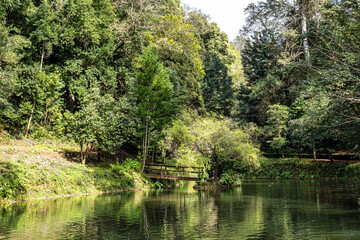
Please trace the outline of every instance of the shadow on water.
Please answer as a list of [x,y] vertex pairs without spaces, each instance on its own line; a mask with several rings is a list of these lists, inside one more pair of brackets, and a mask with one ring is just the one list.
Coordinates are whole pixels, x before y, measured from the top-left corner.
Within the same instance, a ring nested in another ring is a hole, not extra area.
[[359,196],[359,181],[331,181],[309,180],[305,181],[289,180],[245,180],[240,188],[224,191],[195,191],[190,184],[172,189],[154,190],[53,199],[12,204],[6,207],[0,208],[0,238],[66,239],[221,239],[360,239],[359,227],[360,219],[358,200]]

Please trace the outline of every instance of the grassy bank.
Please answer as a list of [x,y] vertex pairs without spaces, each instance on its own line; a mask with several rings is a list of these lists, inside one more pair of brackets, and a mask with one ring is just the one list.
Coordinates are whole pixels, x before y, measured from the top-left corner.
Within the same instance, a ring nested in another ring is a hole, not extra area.
[[45,143],[37,144],[29,142],[19,141],[13,141],[6,144],[0,145],[0,202],[37,198],[88,193],[104,192],[114,190],[138,188],[153,186],[153,183],[145,176],[139,173],[140,167],[140,163],[130,160],[125,161],[123,165],[113,164],[101,164],[84,166],[77,162],[67,158],[64,149],[69,147],[71,151],[77,150],[68,145],[54,144]]
[[[28,199],[80,194],[105,192],[109,191],[151,187],[160,187],[174,184],[174,181],[164,180],[154,183],[140,172],[141,163],[128,159],[124,164],[110,163],[111,159],[101,163],[94,162],[84,166],[80,164],[78,159],[68,156],[67,152],[77,153],[78,149],[70,143],[46,142],[38,142],[10,140],[4,143],[0,141],[0,203],[4,202]],[[332,162],[316,161],[305,159],[300,160],[295,158],[282,159],[262,158],[258,167],[250,166],[235,162],[227,166],[220,179],[221,183],[228,186],[235,184],[239,178],[355,178],[360,179],[360,163],[339,161]]]
[[340,161],[333,162],[325,161],[316,161],[309,159],[304,159],[300,160],[296,158],[279,159],[264,158],[260,160],[260,165],[258,168],[235,164],[232,168],[243,178],[356,178],[356,179],[360,178],[360,163]]

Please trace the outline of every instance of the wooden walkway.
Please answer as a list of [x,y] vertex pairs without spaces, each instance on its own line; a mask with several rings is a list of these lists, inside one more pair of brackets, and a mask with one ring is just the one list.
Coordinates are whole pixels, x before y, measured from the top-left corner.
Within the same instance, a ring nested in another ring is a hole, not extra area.
[[175,166],[159,164],[146,164],[144,170],[145,174],[150,178],[155,179],[166,179],[177,180],[196,181],[198,180],[199,174],[203,174],[203,169],[200,167],[193,167]]

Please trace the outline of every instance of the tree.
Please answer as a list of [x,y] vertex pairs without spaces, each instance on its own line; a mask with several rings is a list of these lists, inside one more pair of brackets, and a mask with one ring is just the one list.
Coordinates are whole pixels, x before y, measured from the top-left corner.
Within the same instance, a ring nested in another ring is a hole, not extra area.
[[160,131],[164,125],[170,121],[176,111],[176,110],[173,98],[173,86],[169,79],[169,75],[166,69],[163,65],[157,53],[157,48],[151,45],[144,49],[144,53],[136,60],[136,67],[139,69],[132,84],[132,94],[137,105],[136,113],[141,122],[140,135],[143,140],[142,148],[143,154],[143,164],[142,171],[143,171],[148,155],[152,132]]
[[168,15],[161,18],[159,24],[155,27],[153,35],[149,36],[150,42],[157,46],[159,51],[159,55],[167,68],[171,70],[170,78],[174,86],[176,96],[181,107],[185,108],[190,108],[203,114],[205,112],[203,99],[201,93],[200,81],[204,74],[203,65],[200,53],[201,47],[198,40],[195,35],[195,30],[191,25],[186,23],[184,18],[180,15]]
[[79,111],[73,114],[67,111],[65,115],[70,124],[69,134],[74,138],[76,143],[80,146],[81,160],[82,164],[85,164],[91,150],[97,151],[98,159],[100,159],[100,154],[102,151],[114,154],[120,149],[125,142],[131,142],[130,138],[134,138],[135,127],[138,123],[136,117],[131,113],[133,108],[127,99],[123,98],[116,100],[109,94],[102,95],[100,89],[93,88],[92,94],[88,96],[83,103],[84,105]]
[[360,27],[359,23],[360,13],[359,4],[355,1],[338,1],[340,2],[325,3],[320,10],[322,16],[317,22],[309,25],[312,31],[308,35],[312,42],[311,54],[312,56],[311,64],[312,71],[308,72],[307,76],[303,83],[298,103],[301,103],[301,107],[303,114],[300,118],[304,120],[303,123],[308,135],[313,135],[315,140],[313,150],[324,150],[328,152],[347,149],[358,151],[359,139],[357,132],[357,128],[360,122],[359,119],[360,100],[359,91],[359,75],[360,67],[359,58],[355,57],[360,51],[359,33]]
[[293,146],[308,152],[312,152],[315,161],[318,150],[319,151],[327,152],[331,160],[332,158],[331,154],[338,148],[339,150],[339,145],[345,135],[337,128],[331,126],[338,121],[334,115],[334,111],[331,106],[331,102],[329,98],[325,96],[318,96],[308,93],[311,95],[302,95],[296,102],[292,108],[302,112],[301,116],[296,119],[290,121],[288,130],[291,136],[290,141]]
[[[3,130],[5,128],[9,129],[14,123],[17,114],[16,113],[14,104],[11,102],[11,98],[14,93],[17,89],[17,77],[19,70],[17,66],[23,57],[24,53],[24,48],[28,47],[30,43],[27,39],[22,36],[18,34],[18,29],[14,28],[10,28],[6,27],[4,23],[0,21],[0,130]],[[10,34],[11,31],[14,34]]]
[[271,139],[268,142],[272,148],[278,150],[276,151],[281,150],[282,158],[284,158],[283,150],[283,146],[285,145],[287,141],[286,139],[288,120],[289,122],[289,109],[288,107],[283,105],[276,104],[270,106],[267,112],[268,117],[267,122],[268,126],[267,127],[268,133]]
[[244,119],[248,121],[252,121],[262,126],[265,124],[266,112],[269,106],[275,104],[279,103],[283,104],[287,102],[288,94],[285,83],[283,66],[279,64],[279,60],[281,51],[281,47],[275,42],[281,36],[275,36],[274,33],[268,31],[264,31],[256,34],[252,37],[252,40],[247,41],[242,54],[242,61],[245,67],[244,69],[246,84],[242,85],[237,97],[239,104],[249,106],[248,110],[245,108],[242,114]]
[[[28,120],[24,124],[28,126],[33,125],[39,125],[39,122],[33,122],[35,115],[47,115],[46,112],[41,112],[37,103],[28,96],[30,92],[35,93],[39,90],[36,86],[38,81],[27,73],[32,72],[37,76],[37,71],[43,72],[48,76],[56,74],[61,75],[61,89],[55,89],[62,94],[54,96],[57,104],[73,113],[79,110],[86,95],[91,94],[91,88],[96,87],[102,90],[115,94],[118,86],[114,60],[112,56],[114,40],[110,26],[115,20],[115,10],[111,0],[99,1],[84,1],[80,0],[68,1],[37,1],[27,0],[20,4],[5,8],[5,21],[7,25],[11,25],[13,29],[31,42],[24,52],[26,52],[19,66],[19,71],[22,75],[19,81],[22,90],[11,96],[14,106],[24,106],[24,115],[26,111]],[[15,128],[24,129],[20,124],[22,117],[13,118]],[[61,122],[63,109],[56,118]],[[31,107],[27,107],[30,100]],[[40,91],[47,92],[46,88]],[[29,90],[31,86],[35,88]],[[46,87],[46,83],[42,87]]]
[[216,53],[210,53],[205,56],[204,60],[205,76],[201,83],[201,88],[206,110],[212,112],[229,117],[230,115],[233,104],[233,85],[232,78],[228,74],[228,69]]
[[194,11],[187,13],[186,21],[192,25],[196,30],[196,34],[202,47],[201,55],[205,72],[205,76],[201,81],[201,88],[206,110],[229,117],[232,110],[234,101],[233,96],[235,86],[233,80],[240,81],[237,67],[239,67],[236,57],[236,53],[230,46],[227,35],[223,32],[222,33],[216,23],[210,23],[208,17],[200,12]]
[[165,139],[162,143],[163,150],[171,156],[176,158],[179,164],[192,166],[197,165],[202,167],[210,165],[215,169],[215,176],[216,180],[219,176],[219,171],[222,165],[228,161],[237,161],[251,165],[257,165],[259,154],[259,150],[252,142],[249,135],[239,128],[235,128],[232,122],[228,119],[219,119],[216,117],[190,117],[185,114],[182,119],[175,121],[170,128],[166,129],[166,135]]
[[310,1],[308,0],[299,0],[300,11],[301,19],[301,32],[303,36],[303,44],[305,59],[305,60],[309,66],[310,64],[310,53],[308,39],[307,34],[307,9]]

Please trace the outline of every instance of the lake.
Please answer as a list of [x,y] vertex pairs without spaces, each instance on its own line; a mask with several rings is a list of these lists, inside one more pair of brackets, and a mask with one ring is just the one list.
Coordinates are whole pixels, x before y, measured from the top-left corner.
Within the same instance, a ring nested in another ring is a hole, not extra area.
[[359,181],[351,180],[244,180],[241,186],[233,190],[221,191],[198,191],[193,189],[191,184],[171,189],[131,192],[50,199],[17,203],[4,207],[0,207],[0,239],[275,239],[360,239],[360,194]]

